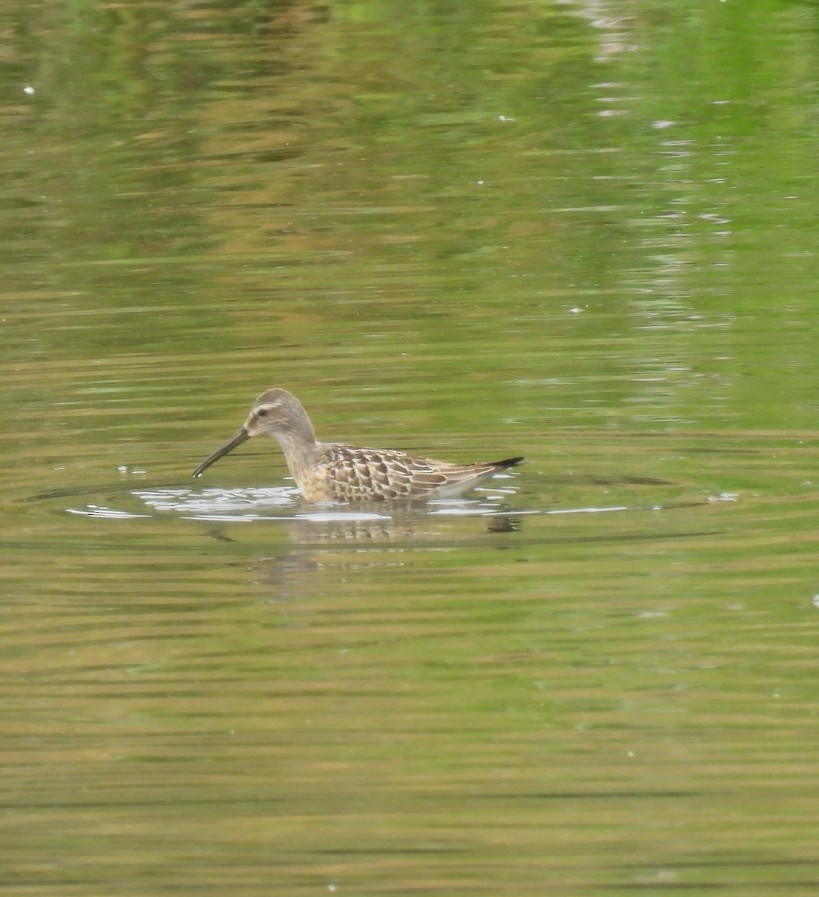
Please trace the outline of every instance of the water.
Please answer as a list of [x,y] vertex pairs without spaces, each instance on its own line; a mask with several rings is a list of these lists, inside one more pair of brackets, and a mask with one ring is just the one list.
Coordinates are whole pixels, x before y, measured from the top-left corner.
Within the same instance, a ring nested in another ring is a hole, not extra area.
[[[548,3],[395,4],[375,1],[320,4],[26,4],[2,9],[2,228],[2,615],[0,625],[0,883],[8,895],[531,894],[814,894],[819,880],[816,833],[819,438],[816,427],[816,134],[813,125],[816,10],[804,3]],[[410,507],[316,507],[299,498],[275,444],[254,439],[195,481],[190,471],[238,427],[255,395],[277,383],[295,391],[324,437],[460,460],[525,455],[528,463],[464,499]]]

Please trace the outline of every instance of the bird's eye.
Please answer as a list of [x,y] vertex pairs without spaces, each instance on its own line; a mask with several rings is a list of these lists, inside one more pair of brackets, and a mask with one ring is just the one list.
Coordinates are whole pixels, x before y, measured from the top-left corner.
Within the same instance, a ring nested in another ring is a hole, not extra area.
[[266,417],[268,413],[268,409],[266,408],[261,408],[256,411],[256,416],[262,418]]

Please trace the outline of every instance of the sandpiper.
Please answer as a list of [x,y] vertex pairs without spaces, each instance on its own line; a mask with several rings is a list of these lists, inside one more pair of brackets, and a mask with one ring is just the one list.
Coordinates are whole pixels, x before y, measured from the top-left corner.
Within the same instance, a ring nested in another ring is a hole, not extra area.
[[267,390],[254,401],[244,424],[228,442],[208,457],[194,470],[193,475],[198,478],[208,467],[253,436],[267,435],[276,439],[282,448],[287,466],[304,498],[309,501],[364,501],[459,496],[489,476],[519,464],[524,458],[515,457],[493,462],[457,464],[438,461],[395,450],[380,450],[335,443],[318,442],[310,418],[299,400],[285,389],[275,387]]

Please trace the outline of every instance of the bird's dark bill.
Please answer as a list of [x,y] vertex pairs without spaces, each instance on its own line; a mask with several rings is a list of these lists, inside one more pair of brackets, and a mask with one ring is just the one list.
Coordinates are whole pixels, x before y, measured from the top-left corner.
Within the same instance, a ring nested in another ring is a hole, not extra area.
[[209,467],[221,458],[229,453],[235,448],[250,438],[246,429],[243,426],[228,442],[203,461],[193,472],[193,477],[198,477]]

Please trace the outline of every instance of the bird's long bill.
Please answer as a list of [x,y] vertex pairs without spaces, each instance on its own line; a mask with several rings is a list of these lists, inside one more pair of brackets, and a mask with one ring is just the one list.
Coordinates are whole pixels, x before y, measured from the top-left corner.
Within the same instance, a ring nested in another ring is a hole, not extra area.
[[202,462],[193,472],[193,477],[199,477],[206,469],[251,437],[243,426],[227,443],[217,450]]

